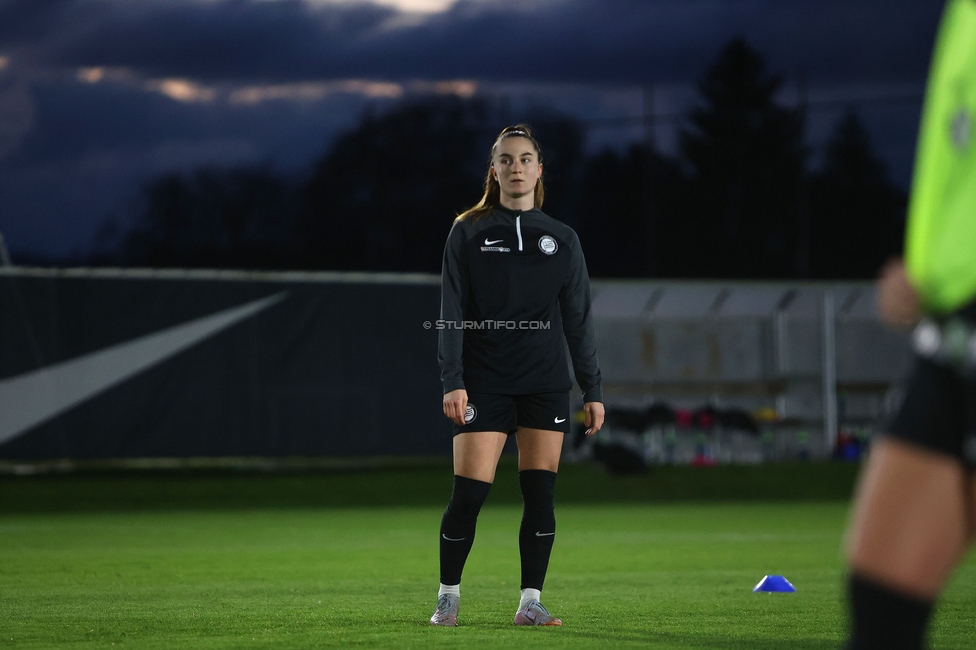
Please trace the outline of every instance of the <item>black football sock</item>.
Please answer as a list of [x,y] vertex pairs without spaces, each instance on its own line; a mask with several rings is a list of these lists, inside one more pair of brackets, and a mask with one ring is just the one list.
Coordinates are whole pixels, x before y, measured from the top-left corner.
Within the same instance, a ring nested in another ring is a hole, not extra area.
[[931,601],[902,593],[853,573],[848,579],[848,592],[851,622],[851,636],[847,650],[920,650],[925,647],[925,640],[928,624],[933,608]]
[[554,490],[557,473],[545,470],[524,470],[519,472],[519,480],[524,503],[524,508],[519,537],[522,576],[521,587],[542,590],[548,566],[555,533],[554,500]]
[[443,516],[440,531],[440,580],[443,585],[459,585],[465,562],[474,541],[477,517],[491,487],[490,483],[455,475],[451,499]]

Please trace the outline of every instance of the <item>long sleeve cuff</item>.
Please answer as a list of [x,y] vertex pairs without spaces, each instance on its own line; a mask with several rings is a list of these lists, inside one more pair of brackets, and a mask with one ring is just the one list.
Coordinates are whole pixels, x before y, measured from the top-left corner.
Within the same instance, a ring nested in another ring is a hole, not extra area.
[[459,377],[455,378],[451,378],[443,381],[444,395],[452,391],[460,389],[466,389],[463,380]]
[[584,392],[583,399],[584,403],[593,402],[598,402],[603,403],[603,399],[602,386],[598,385]]

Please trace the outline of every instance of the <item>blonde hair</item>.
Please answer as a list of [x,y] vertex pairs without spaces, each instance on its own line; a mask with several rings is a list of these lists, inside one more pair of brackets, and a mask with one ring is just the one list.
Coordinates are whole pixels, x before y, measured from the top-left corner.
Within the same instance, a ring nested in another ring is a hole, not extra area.
[[[533,145],[540,163],[542,162],[542,154],[541,149],[536,139],[532,136],[530,127],[524,123],[503,128],[492,147],[489,162],[489,168],[484,183],[484,195],[476,205],[466,210],[456,217],[458,221],[468,219],[474,223],[491,212],[500,202],[500,185],[492,173],[492,166],[495,154],[502,140],[509,137],[522,137],[526,139]],[[541,209],[544,199],[544,189],[543,180],[540,176],[534,188],[534,204],[537,209]]]

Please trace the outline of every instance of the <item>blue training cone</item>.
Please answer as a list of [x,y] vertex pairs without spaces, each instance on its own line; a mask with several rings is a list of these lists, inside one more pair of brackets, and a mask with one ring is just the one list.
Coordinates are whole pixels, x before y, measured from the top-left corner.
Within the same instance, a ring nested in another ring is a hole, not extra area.
[[796,588],[783,576],[777,575],[767,575],[751,590],[754,592],[796,592]]

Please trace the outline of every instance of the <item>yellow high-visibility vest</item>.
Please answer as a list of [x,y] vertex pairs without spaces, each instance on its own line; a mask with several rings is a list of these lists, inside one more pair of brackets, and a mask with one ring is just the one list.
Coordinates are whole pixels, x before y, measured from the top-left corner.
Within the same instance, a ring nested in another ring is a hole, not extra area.
[[926,310],[935,313],[948,313],[976,299],[976,0],[950,0],[945,8],[932,60],[919,135],[909,206],[905,248],[905,259],[909,277],[919,292]]

